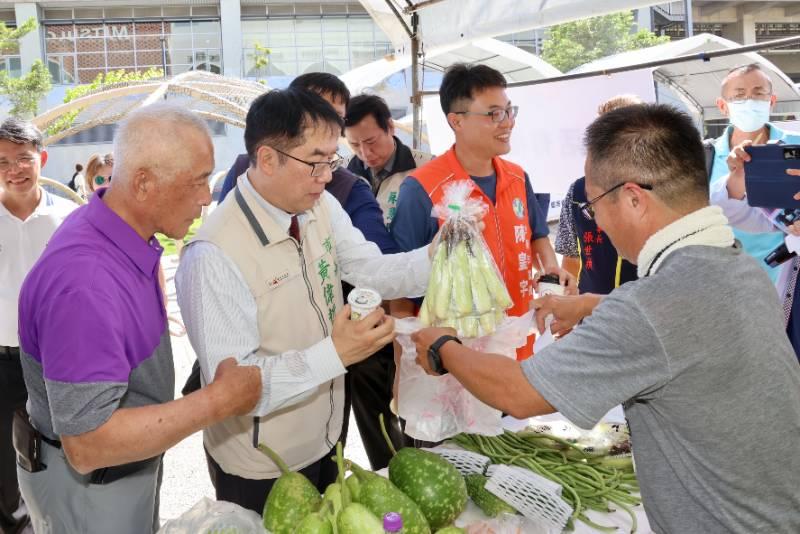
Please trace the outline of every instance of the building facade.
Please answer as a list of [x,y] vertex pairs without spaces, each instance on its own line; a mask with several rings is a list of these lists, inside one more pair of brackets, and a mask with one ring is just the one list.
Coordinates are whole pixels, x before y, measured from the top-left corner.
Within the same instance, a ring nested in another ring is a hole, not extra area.
[[[741,0],[693,0],[689,2],[679,1],[660,4],[648,9],[640,10],[638,20],[641,27],[648,27],[658,34],[668,35],[673,39],[680,39],[686,36],[686,5],[690,3],[691,9],[693,33],[711,33],[745,45],[754,44],[781,38],[800,35],[800,1]],[[760,51],[760,53],[780,68],[795,82],[800,82],[800,44],[786,48]]]
[[[332,1],[180,0],[133,0],[129,3],[55,0],[22,3],[11,0],[0,0],[0,20],[9,26],[17,26],[33,16],[39,24],[38,29],[23,38],[18,49],[1,51],[0,68],[15,73],[23,72],[36,59],[45,60],[56,85],[69,85],[91,82],[99,73],[122,69],[143,71],[151,68],[162,69],[170,76],[191,70],[203,70],[235,77],[265,79],[271,85],[280,87],[299,74],[320,70],[339,74],[379,58],[391,51],[391,44],[357,1]],[[267,60],[264,66],[258,62],[259,55]]]

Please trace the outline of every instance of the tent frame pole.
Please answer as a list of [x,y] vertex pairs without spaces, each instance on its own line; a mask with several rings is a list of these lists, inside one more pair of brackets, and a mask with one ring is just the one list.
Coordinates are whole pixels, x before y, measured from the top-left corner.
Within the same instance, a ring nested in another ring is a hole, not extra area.
[[420,67],[419,63],[420,53],[420,39],[418,30],[419,22],[419,15],[415,11],[411,16],[412,29],[413,33],[411,39],[411,77],[412,93],[411,100],[413,112],[412,135],[412,148],[416,150],[420,148],[421,132],[421,117],[422,95],[422,89],[420,81]]

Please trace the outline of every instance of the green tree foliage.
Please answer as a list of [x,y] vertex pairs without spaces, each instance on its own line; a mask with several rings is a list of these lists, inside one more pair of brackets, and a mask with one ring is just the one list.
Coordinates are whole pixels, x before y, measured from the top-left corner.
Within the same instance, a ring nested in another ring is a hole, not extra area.
[[[20,78],[13,78],[4,70],[0,72],[0,92],[11,104],[10,115],[25,118],[30,118],[37,114],[39,101],[51,90],[51,77],[46,66],[38,59],[32,64],[30,72]],[[19,53],[19,39],[28,33],[36,29],[37,23],[34,18],[30,18],[18,28],[10,29],[4,23],[0,22],[0,54],[10,55]]]
[[[91,93],[117,84],[146,81],[163,77],[163,70],[155,68],[151,68],[143,72],[119,70],[98,74],[93,81],[88,84],[79,85],[66,91],[63,102],[67,103],[87,95]],[[85,108],[76,108],[62,116],[47,129],[47,135],[53,135],[71,127],[78,115]]]
[[580,20],[554,26],[549,30],[549,35],[543,44],[542,58],[563,72],[566,72],[591,61],[621,52],[644,48],[668,42],[670,36],[658,36],[646,28],[631,32],[634,25],[633,12],[627,11],[608,15]]

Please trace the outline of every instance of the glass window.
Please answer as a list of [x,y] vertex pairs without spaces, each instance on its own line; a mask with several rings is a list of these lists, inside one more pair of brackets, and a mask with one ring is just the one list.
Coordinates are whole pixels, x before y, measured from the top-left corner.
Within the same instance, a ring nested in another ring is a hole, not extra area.
[[295,22],[295,28],[298,33],[303,32],[312,32],[320,35],[321,29],[321,19],[297,19]]
[[345,32],[330,32],[326,31],[323,36],[324,43],[326,47],[332,45],[342,45],[346,46],[348,42],[348,34]]
[[326,39],[326,45],[324,51],[324,56],[326,60],[348,60],[348,50],[346,46],[329,46]]
[[283,20],[269,20],[267,30],[270,33],[291,33],[295,31],[295,22],[293,19]]
[[114,68],[135,67],[134,60],[135,62],[134,54],[128,51],[126,52],[109,52],[107,55],[107,64],[109,68]]
[[[161,41],[161,37],[156,35],[152,35],[138,36],[138,34],[135,38],[135,50],[161,50],[162,46]],[[164,44],[168,46],[168,42]]]
[[192,30],[194,34],[201,33],[208,33],[212,34],[214,33],[219,34],[220,28],[220,23],[217,21],[192,21]]
[[83,38],[77,40],[76,45],[76,50],[78,53],[101,52],[105,51],[105,39],[99,38]]
[[191,35],[192,31],[191,23],[187,21],[185,22],[169,22],[165,23],[164,32],[173,35]]
[[167,37],[167,46],[170,50],[179,49],[192,49],[192,39],[191,35],[173,35]]
[[78,78],[77,83],[84,84],[91,83],[97,76],[106,72],[106,69],[102,68],[93,68],[89,69],[78,69]]
[[296,63],[297,59],[296,54],[297,49],[293,47],[287,48],[273,48],[269,57],[268,71],[270,75],[282,74],[289,75],[297,75],[297,67]]
[[[163,29],[162,22],[158,21],[151,21],[147,22],[134,22],[135,32],[137,36],[144,35],[160,35],[163,33]],[[167,26],[167,31],[169,34],[169,26]],[[167,23],[168,25],[171,23]]]
[[268,43],[270,47],[281,47],[294,46],[295,42],[295,35],[290,33],[286,34],[277,34],[273,33],[268,35]]
[[193,43],[194,48],[219,48],[221,45],[220,37],[219,33],[215,34],[204,33],[202,34],[194,34]]
[[325,62],[324,71],[327,72],[338,75],[345,73],[349,70],[349,60],[329,60],[326,56]]
[[315,46],[321,48],[322,44],[322,36],[318,33],[295,33],[296,44],[298,47],[309,46]]
[[[163,68],[163,56],[161,50],[143,51],[137,50],[135,54],[136,64],[139,69],[146,69],[150,67]],[[170,55],[168,52],[167,57],[167,63],[170,63]]]
[[347,23],[347,19],[343,18],[326,18],[322,20],[324,30],[326,34],[326,38],[328,32],[347,32],[348,28]]

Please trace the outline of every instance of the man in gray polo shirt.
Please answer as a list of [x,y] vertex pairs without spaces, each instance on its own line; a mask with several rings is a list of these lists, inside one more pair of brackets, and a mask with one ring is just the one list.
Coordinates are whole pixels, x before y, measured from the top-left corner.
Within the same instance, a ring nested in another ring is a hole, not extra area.
[[[203,206],[211,201],[208,178],[214,167],[213,148],[206,122],[190,112],[167,104],[155,104],[133,112],[119,127],[114,140],[114,181],[108,189],[100,191],[61,226],[23,284],[19,300],[20,356],[29,396],[27,407],[31,425],[42,434],[40,465],[25,456],[27,449],[17,449],[19,484],[36,531],[57,534],[150,534],[158,528],[158,487],[161,453],[187,436],[233,415],[243,415],[253,408],[261,392],[260,375],[256,367],[240,366],[228,358],[218,368],[211,386],[174,401],[174,367],[166,316],[157,274],[162,250],[153,234],[160,232],[172,238],[182,238]],[[16,418],[14,436],[34,436],[28,425]]]
[[[579,208],[605,231],[622,257],[637,265],[639,279],[614,290],[609,296],[547,297],[535,302],[540,331],[546,316],[553,314],[552,331],[563,332],[575,325],[575,330],[522,364],[503,357],[471,351],[454,342],[435,343],[444,335],[455,333],[447,329],[427,329],[416,334],[418,361],[428,372],[447,370],[480,399],[520,419],[557,411],[582,428],[592,428],[610,408],[622,403],[629,423],[643,501],[652,528],[658,533],[800,533],[800,456],[795,452],[800,439],[800,369],[783,327],[782,310],[768,275],[734,243],[733,233],[719,207],[708,207],[708,188],[701,140],[689,117],[667,106],[637,105],[613,111],[597,119],[587,130],[586,201]],[[439,344],[440,350],[426,358],[429,347]]]

